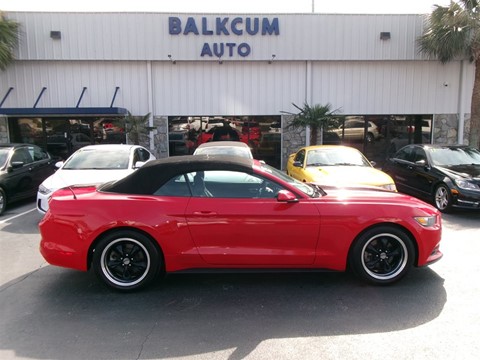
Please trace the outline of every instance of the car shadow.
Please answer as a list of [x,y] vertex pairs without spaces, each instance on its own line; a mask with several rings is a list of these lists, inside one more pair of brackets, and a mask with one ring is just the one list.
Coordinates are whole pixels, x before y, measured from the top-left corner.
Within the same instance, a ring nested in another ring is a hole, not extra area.
[[344,273],[310,273],[194,275],[190,274],[172,275],[141,292],[122,294],[103,287],[92,274],[46,266],[3,285],[0,289],[0,307],[3,313],[0,320],[1,350],[23,358],[56,359],[102,359],[163,358],[193,356],[216,352],[226,352],[229,359],[241,359],[247,356],[262,342],[270,339],[379,333],[409,329],[433,321],[442,311],[447,299],[443,279],[429,268],[415,269],[402,281],[392,286],[380,287],[367,285]]

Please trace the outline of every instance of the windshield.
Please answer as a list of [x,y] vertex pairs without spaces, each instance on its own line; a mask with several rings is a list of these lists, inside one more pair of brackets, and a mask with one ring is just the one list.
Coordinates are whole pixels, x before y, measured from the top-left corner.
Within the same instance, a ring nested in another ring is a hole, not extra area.
[[293,186],[303,193],[310,197],[320,197],[320,189],[314,185],[301,182],[291,177],[285,173],[271,166],[266,164],[262,164],[262,168],[265,172],[270,173],[281,179],[286,182]]
[[433,164],[440,166],[470,165],[473,164],[480,165],[480,152],[473,148],[431,148],[430,152]]
[[194,153],[194,155],[223,155],[238,156],[252,159],[253,157],[249,148],[238,147],[224,146],[212,147],[197,148]]
[[352,148],[346,148],[337,147],[333,148],[321,148],[307,151],[307,155],[306,166],[371,166],[367,159],[363,155],[360,151]]
[[114,169],[116,170],[127,169],[129,162],[129,148],[123,149],[115,148],[117,149],[101,149],[103,150],[93,149],[79,150],[66,162],[62,169],[65,170],[85,170],[89,169],[110,170]]

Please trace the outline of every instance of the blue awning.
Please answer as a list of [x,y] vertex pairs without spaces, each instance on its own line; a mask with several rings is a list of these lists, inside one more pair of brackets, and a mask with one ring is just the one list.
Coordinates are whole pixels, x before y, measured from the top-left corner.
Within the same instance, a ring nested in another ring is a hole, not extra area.
[[21,116],[30,117],[35,117],[50,116],[55,117],[72,116],[80,116],[89,117],[113,115],[126,115],[128,111],[124,108],[114,107],[76,107],[72,108],[0,108],[0,115],[13,116],[17,117]]

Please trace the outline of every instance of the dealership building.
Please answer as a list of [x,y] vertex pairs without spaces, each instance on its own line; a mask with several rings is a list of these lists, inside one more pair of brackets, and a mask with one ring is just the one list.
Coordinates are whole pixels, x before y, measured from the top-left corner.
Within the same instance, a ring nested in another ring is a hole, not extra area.
[[[309,142],[309,130],[288,127],[297,105],[330,104],[344,120],[363,120],[366,130],[371,126],[377,126],[380,136],[371,141],[367,138],[351,143],[376,161],[385,158],[392,145],[413,142],[409,129],[422,126],[422,141],[436,143],[467,143],[474,67],[469,61],[460,59],[444,64],[418,53],[415,39],[422,34],[424,17],[420,15],[282,14],[90,13],[9,12],[7,17],[21,24],[21,37],[15,61],[0,73],[0,142],[30,142],[48,148],[60,137],[77,143],[129,142],[128,126],[121,122],[129,114],[149,117],[140,141],[159,158],[191,152],[197,143],[197,137],[215,124],[228,125],[246,135],[257,156],[283,168],[288,154]],[[395,127],[406,133],[389,131]],[[194,129],[192,125],[196,120],[201,124]],[[404,140],[393,144],[394,137]],[[250,127],[258,129],[253,136]]]

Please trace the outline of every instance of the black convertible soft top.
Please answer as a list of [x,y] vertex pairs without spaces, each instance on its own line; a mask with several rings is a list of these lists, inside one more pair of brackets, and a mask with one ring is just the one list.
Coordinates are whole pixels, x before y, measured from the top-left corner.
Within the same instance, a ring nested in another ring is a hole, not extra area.
[[153,193],[171,178],[180,174],[199,171],[212,170],[220,170],[239,171],[249,173],[253,173],[253,160],[248,158],[218,155],[191,155],[187,156],[179,156],[150,161],[130,175],[113,183],[109,183],[100,188],[100,191],[130,194],[146,195]]

